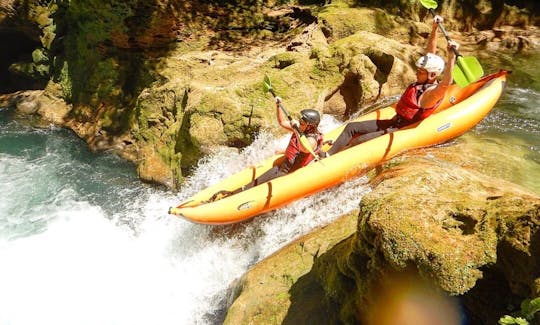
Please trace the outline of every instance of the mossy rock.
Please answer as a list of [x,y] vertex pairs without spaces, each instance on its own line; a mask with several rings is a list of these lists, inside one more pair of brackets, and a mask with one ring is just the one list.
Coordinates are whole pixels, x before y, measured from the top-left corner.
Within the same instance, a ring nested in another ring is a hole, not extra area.
[[[540,235],[540,197],[512,184],[460,168],[451,163],[435,159],[429,158],[410,157],[399,160],[372,180],[374,190],[362,198],[356,233],[344,232],[337,242],[331,232],[340,222],[327,226],[328,232],[318,230],[294,242],[258,264],[245,274],[238,286],[240,291],[227,316],[225,324],[276,323],[308,324],[318,319],[326,323],[361,323],[369,318],[378,296],[373,296],[376,289],[388,284],[389,277],[412,275],[401,283],[410,284],[412,278],[429,286],[443,305],[449,301],[440,292],[463,296],[467,307],[481,314],[480,308],[489,309],[486,323],[499,311],[492,306],[478,306],[469,302],[487,301],[494,292],[502,288],[498,285],[490,291],[474,290],[483,277],[491,278],[495,275],[513,285],[501,295],[526,295],[529,288],[536,288],[538,281],[535,275],[540,265],[537,243]],[[306,263],[305,248],[311,240],[326,249],[317,251],[312,262]],[[382,304],[389,308],[400,308],[387,300]],[[519,257],[520,268],[516,269],[511,260]],[[458,308],[454,307],[452,316],[460,319]],[[506,310],[507,305],[494,306]]]
[[253,267],[235,284],[236,290],[234,301],[227,314],[224,324],[305,324],[328,323],[324,320],[329,316],[326,310],[320,308],[324,306],[321,297],[321,288],[314,278],[308,275],[313,265],[314,259],[345,238],[354,233],[356,221],[355,213],[340,218],[331,224],[317,229],[312,233],[288,245],[284,248]]
[[325,7],[319,14],[318,17],[321,21],[323,25],[323,30],[326,36],[334,40],[342,39],[361,31],[365,31],[384,35],[394,28],[395,24],[393,18],[387,13],[379,9],[367,8],[350,8],[342,6],[334,6],[330,5]]

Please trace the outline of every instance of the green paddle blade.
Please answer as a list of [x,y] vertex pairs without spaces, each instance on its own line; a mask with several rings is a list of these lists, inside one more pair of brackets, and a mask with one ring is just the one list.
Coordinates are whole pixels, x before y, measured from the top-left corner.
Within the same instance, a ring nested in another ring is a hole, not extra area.
[[302,147],[306,149],[315,159],[317,161],[319,160],[319,156],[314,152],[308,139],[307,138],[304,134],[301,134],[299,138],[300,143]]
[[265,75],[263,82],[263,88],[265,92],[270,92],[268,91],[272,90],[272,86],[270,78],[269,79],[268,75]]
[[456,59],[456,63],[452,71],[452,76],[457,85],[463,88],[473,82],[476,81],[482,77],[484,73],[483,69],[476,57],[470,56],[462,57],[464,56],[458,56]]
[[425,8],[430,9],[436,9],[438,5],[436,1],[434,0],[420,0],[420,2]]

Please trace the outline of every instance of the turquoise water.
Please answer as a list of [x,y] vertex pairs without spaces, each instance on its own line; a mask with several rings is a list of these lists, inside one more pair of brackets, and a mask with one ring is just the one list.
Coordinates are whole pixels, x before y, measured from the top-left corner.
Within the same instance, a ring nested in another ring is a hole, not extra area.
[[540,62],[538,53],[525,56],[506,55],[499,53],[492,55],[485,65],[485,69],[496,70],[495,66],[503,66],[508,70],[512,71],[508,78],[507,87],[495,110],[474,130],[474,134],[481,138],[500,143],[505,151],[515,152],[515,158],[519,157],[514,167],[514,176],[507,179],[517,183],[540,195]]
[[[69,131],[57,128],[37,129],[11,119],[8,111],[0,111],[0,183],[3,197],[0,203],[0,324],[219,324],[226,306],[229,285],[252,265],[300,235],[357,207],[360,198],[368,189],[364,179],[359,179],[332,190],[311,197],[227,231],[217,231],[211,227],[193,224],[166,214],[167,208],[203,188],[240,169],[245,165],[259,161],[269,153],[286,145],[287,138],[276,139],[265,133],[245,151],[222,150],[204,159],[179,193],[172,193],[141,183],[138,179],[133,165],[107,153],[96,154],[89,151],[84,143]],[[508,178],[540,194],[540,159],[540,64],[534,56],[517,58],[501,55],[484,65],[488,72],[501,63],[513,71],[504,95],[492,113],[466,137],[497,144],[499,151],[514,154],[520,158],[512,163],[515,171]],[[329,128],[337,123],[326,115],[323,123]]]
[[[1,201],[0,208],[1,215],[9,215],[11,219],[20,219],[14,224],[0,219],[0,230],[5,236],[14,237],[43,230],[47,223],[47,209],[56,209],[57,205],[65,204],[66,199],[77,201],[82,198],[88,203],[98,205],[102,208],[105,215],[110,219],[118,217],[118,211],[126,210],[125,201],[140,199],[145,196],[145,187],[141,185],[133,170],[133,166],[115,156],[106,154],[98,155],[90,153],[83,141],[74,136],[72,132],[59,128],[36,129],[8,119],[7,114],[0,114],[0,183],[5,191],[11,193]],[[42,214],[43,218],[35,218],[35,212]],[[24,222],[25,217],[31,217],[30,222]]]

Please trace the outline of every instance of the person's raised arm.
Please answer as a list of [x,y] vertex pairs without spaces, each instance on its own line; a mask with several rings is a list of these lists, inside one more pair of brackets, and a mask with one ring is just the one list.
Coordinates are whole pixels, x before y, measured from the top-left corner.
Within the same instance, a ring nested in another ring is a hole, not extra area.
[[431,53],[435,54],[437,49],[437,45],[438,29],[439,24],[443,22],[443,18],[441,16],[437,15],[433,18],[432,29],[430,35],[429,35],[426,47],[426,53]]
[[447,87],[451,85],[453,80],[452,76],[452,72],[455,64],[456,57],[456,53],[459,47],[458,43],[452,40],[448,40],[447,52],[448,51],[447,57],[447,61],[445,67],[445,68],[442,74],[442,78],[439,84]]
[[[280,107],[281,102],[281,98],[280,97],[276,97],[275,99],[276,103],[276,114],[279,125],[287,130],[291,132],[295,132],[291,124],[291,122],[283,111]],[[293,120],[292,123],[298,123],[297,121]]]

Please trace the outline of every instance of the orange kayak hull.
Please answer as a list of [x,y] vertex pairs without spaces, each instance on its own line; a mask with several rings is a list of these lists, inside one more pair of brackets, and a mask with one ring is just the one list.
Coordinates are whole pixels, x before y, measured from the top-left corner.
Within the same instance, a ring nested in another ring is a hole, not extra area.
[[[506,81],[507,71],[502,71],[489,75],[463,88],[452,85],[438,110],[422,121],[395,132],[381,136],[344,150],[327,158],[320,160],[289,174],[231,196],[212,202],[207,202],[213,194],[221,190],[233,190],[252,181],[283,159],[282,155],[273,156],[256,166],[251,166],[196,194],[179,205],[169,209],[169,213],[179,216],[195,223],[221,225],[241,222],[263,213],[276,209],[294,201],[342,183],[354,177],[360,176],[370,169],[399,154],[411,149],[436,145],[458,137],[478,124],[493,108],[502,94]],[[393,105],[359,117],[355,121],[392,118],[396,113]],[[343,129],[343,125],[325,134],[325,140],[337,138]]]

